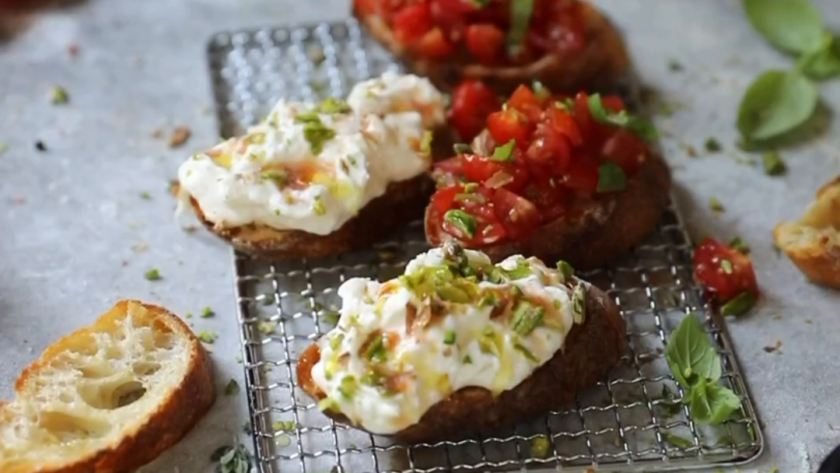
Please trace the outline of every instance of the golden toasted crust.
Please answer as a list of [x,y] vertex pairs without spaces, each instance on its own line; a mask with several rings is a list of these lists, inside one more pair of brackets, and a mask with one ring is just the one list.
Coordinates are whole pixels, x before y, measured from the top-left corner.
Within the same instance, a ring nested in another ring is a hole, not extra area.
[[377,15],[365,14],[354,8],[354,12],[370,33],[396,57],[405,63],[414,73],[428,77],[438,87],[448,91],[461,80],[468,78],[483,80],[494,86],[502,93],[510,92],[521,84],[538,80],[555,92],[574,93],[584,89],[589,90],[607,86],[628,69],[629,57],[620,34],[606,16],[589,3],[581,1],[587,41],[585,51],[563,54],[549,54],[530,64],[511,67],[490,67],[479,64],[432,60],[416,56],[397,40],[389,26]]
[[[617,258],[642,240],[659,222],[669,199],[671,179],[667,166],[661,158],[652,155],[642,166],[623,191],[601,200],[578,203],[563,216],[541,227],[528,237],[520,240],[508,241],[479,248],[495,261],[517,254],[535,256],[544,261],[565,260],[577,269],[590,269],[600,267]],[[426,210],[426,234],[428,242],[435,246],[452,237],[442,232],[432,222],[438,219],[437,212],[430,204]]]
[[[410,443],[433,442],[443,440],[455,440],[475,433],[488,434],[539,417],[551,411],[560,409],[572,402],[577,392],[601,380],[619,360],[625,349],[625,324],[618,309],[609,296],[593,286],[589,286],[586,292],[586,318],[583,324],[574,326],[569,333],[563,348],[519,385],[495,398],[486,388],[468,387],[459,390],[430,408],[416,424],[393,435],[399,441]],[[319,358],[318,346],[313,343],[301,355],[297,363],[298,384],[311,396],[320,400],[324,395],[312,381],[311,370]],[[345,416],[327,410],[326,415],[340,422],[349,423]]]
[[178,337],[189,339],[189,350],[183,359],[188,364],[185,377],[148,416],[142,424],[126,427],[121,436],[105,448],[93,451],[71,461],[37,465],[12,461],[11,466],[5,463],[0,455],[0,469],[5,473],[103,473],[130,472],[155,459],[164,451],[177,443],[204,415],[215,401],[215,386],[213,381],[209,355],[187,326],[175,315],[162,307],[133,300],[122,300],[88,327],[84,327],[60,339],[45,349],[41,356],[22,371],[14,384],[19,399],[27,390],[36,389],[29,386],[27,382],[61,353],[74,345],[79,337],[83,337],[115,319],[125,317],[129,303],[139,304],[152,313],[156,324],[164,325]]
[[197,202],[191,198],[191,204],[200,221],[212,232],[231,243],[236,249],[245,253],[275,260],[279,259],[328,256],[342,253],[367,246],[386,237],[404,225],[416,219],[421,215],[433,188],[431,180],[425,174],[409,180],[390,184],[384,194],[368,203],[356,216],[337,230],[327,235],[317,235],[298,230],[279,230],[262,225],[250,225],[238,227],[226,227],[214,225],[206,219]]
[[783,250],[805,276],[813,282],[840,289],[840,175],[819,188],[816,194],[816,200],[810,204],[799,220],[793,221],[781,222],[772,230],[776,245]]

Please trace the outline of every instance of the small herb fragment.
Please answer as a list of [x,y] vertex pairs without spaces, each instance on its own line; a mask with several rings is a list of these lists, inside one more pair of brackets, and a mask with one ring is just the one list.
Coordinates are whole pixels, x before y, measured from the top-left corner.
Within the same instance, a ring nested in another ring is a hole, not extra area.
[[331,114],[338,114],[347,113],[352,110],[350,106],[344,100],[333,97],[327,97],[320,102],[315,108],[318,113]]
[[545,435],[537,435],[531,440],[530,445],[530,452],[532,456],[542,458],[546,457],[551,447],[551,443]]
[[573,291],[572,296],[572,303],[574,323],[581,324],[585,321],[585,314],[586,310],[585,305],[585,288],[583,283],[579,282]]
[[317,215],[326,215],[326,209],[321,196],[317,194],[313,201],[313,212]]
[[260,172],[260,178],[268,180],[272,180],[279,184],[285,184],[288,179],[288,174],[283,170],[275,169],[271,169]]
[[444,220],[456,228],[466,236],[472,238],[475,233],[477,225],[476,220],[470,215],[464,211],[459,209],[449,209],[444,216]]
[[517,342],[514,345],[514,349],[518,351],[524,355],[530,362],[534,363],[538,363],[539,361],[533,354],[533,353],[524,346]]
[[162,277],[158,269],[156,268],[151,268],[147,270],[146,270],[144,274],[145,279],[146,279],[150,281],[156,281],[162,279]]
[[732,263],[728,260],[723,258],[720,262],[720,266],[724,273],[728,274],[732,274],[733,272],[733,267]]
[[296,426],[295,422],[291,420],[288,421],[279,420],[272,422],[272,428],[276,431],[282,431],[287,432],[294,431]]
[[709,137],[704,141],[704,146],[707,152],[711,153],[715,153],[721,151],[722,147],[718,141],[713,137]]
[[711,197],[709,201],[709,208],[713,211],[717,212],[721,212],[725,211],[725,208],[721,201],[715,197]]
[[234,446],[224,446],[217,449],[211,454],[211,461],[218,462],[216,469],[216,473],[250,473],[252,466],[252,454],[242,445],[236,442]]
[[258,321],[256,325],[257,330],[261,333],[267,335],[273,333],[277,326],[277,322],[269,321]]
[[352,398],[358,389],[358,384],[355,378],[351,375],[346,375],[341,381],[339,385],[338,389],[342,396],[348,399]]
[[590,113],[597,122],[607,124],[621,128],[626,128],[641,138],[648,141],[653,139],[657,136],[657,132],[651,123],[642,117],[630,115],[625,109],[617,112],[608,109],[603,105],[600,94],[594,94],[589,96],[587,100]]
[[471,148],[469,144],[461,143],[455,143],[453,146],[453,151],[454,149],[455,153],[459,155],[471,152]]
[[215,314],[213,310],[208,306],[204,306],[201,310],[200,315],[200,317],[204,318],[208,318],[214,316]]
[[729,244],[729,246],[743,254],[747,255],[751,251],[747,244],[743,241],[741,237],[735,236],[737,237],[733,238]]
[[568,281],[572,277],[574,276],[574,270],[572,266],[567,262],[563,260],[559,260],[556,264],[557,269],[564,278],[564,281]]
[[768,151],[763,154],[762,158],[762,162],[765,173],[771,176],[783,175],[786,171],[786,166],[780,154],[776,151]]
[[598,175],[597,192],[601,193],[610,192],[614,192],[624,190],[626,186],[626,176],[622,168],[614,162],[609,161],[602,164],[598,167]]
[[51,87],[50,92],[50,102],[55,105],[60,104],[65,104],[69,101],[69,97],[66,90],[62,87],[57,85]]
[[661,433],[663,440],[664,440],[674,446],[681,448],[689,448],[693,446],[693,442],[686,438],[673,434],[666,432]]
[[141,199],[147,200],[151,199],[151,197],[148,191],[142,191],[139,195]]
[[3,141],[0,141],[0,154],[4,153],[8,150],[8,146],[7,142]]
[[493,153],[489,158],[496,161],[512,161],[512,152],[514,147],[516,143],[513,138],[504,145],[498,146],[494,149]]
[[470,356],[469,355],[465,355],[463,358],[462,363],[465,364],[472,364],[472,360]]
[[444,336],[443,340],[444,344],[451,345],[455,344],[456,338],[456,333],[452,330],[447,330],[444,334]]
[[670,71],[674,72],[678,72],[683,70],[684,69],[681,63],[677,61],[678,60],[671,58],[668,62],[668,67]]
[[215,331],[201,330],[195,335],[199,340],[205,343],[210,344],[214,343],[218,336]]
[[240,391],[240,387],[236,380],[230,379],[226,386],[225,385],[224,393],[229,396],[238,394]]
[[747,291],[736,296],[721,307],[721,315],[728,316],[730,315],[737,316],[744,314],[755,305],[756,301],[755,296]]
[[508,32],[507,39],[508,50],[510,55],[514,56],[519,53],[526,36],[534,7],[534,0],[512,0],[510,3],[510,18],[511,24]]

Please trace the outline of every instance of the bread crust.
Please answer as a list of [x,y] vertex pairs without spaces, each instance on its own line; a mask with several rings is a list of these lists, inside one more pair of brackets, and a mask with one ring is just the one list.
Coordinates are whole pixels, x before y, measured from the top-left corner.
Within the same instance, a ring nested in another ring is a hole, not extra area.
[[0,457],[0,469],[5,473],[109,473],[133,471],[157,458],[160,454],[178,442],[206,413],[215,401],[216,391],[212,376],[211,363],[208,353],[186,325],[175,315],[163,307],[136,300],[121,300],[90,326],[81,328],[51,344],[39,358],[23,369],[15,383],[15,389],[19,394],[29,389],[27,382],[30,377],[48,364],[55,356],[64,351],[74,338],[91,331],[108,320],[122,317],[127,311],[128,303],[138,303],[153,314],[156,322],[166,326],[180,337],[188,338],[190,347],[186,362],[188,366],[182,383],[169,393],[145,421],[132,430],[124,432],[117,442],[80,458],[71,463],[34,465],[17,462],[8,467]]
[[[617,307],[608,295],[588,284],[586,294],[586,317],[583,324],[573,326],[562,348],[547,362],[532,373],[525,381],[495,397],[489,390],[478,387],[465,387],[455,392],[429,409],[417,423],[393,435],[395,439],[407,443],[428,443],[443,440],[455,440],[474,434],[488,434],[544,415],[551,411],[561,409],[573,401],[576,393],[602,379],[619,360],[625,351],[625,324]],[[312,381],[311,370],[319,358],[318,345],[314,343],[306,348],[299,358],[296,367],[298,383],[312,398],[320,399],[325,396]],[[350,423],[345,416],[329,410],[324,413],[338,422]]]
[[830,287],[840,289],[840,175],[820,187],[816,194],[816,201],[809,206],[800,220],[777,223],[773,230],[774,241],[809,280]]
[[[507,241],[478,248],[494,261],[500,261],[509,256],[519,254],[534,256],[546,262],[565,260],[575,268],[584,270],[598,268],[616,259],[642,240],[659,222],[669,200],[671,181],[670,172],[663,159],[654,155],[648,158],[633,178],[629,180],[625,190],[596,201],[579,202],[568,210],[567,214],[542,226],[527,238],[513,241]],[[431,245],[436,246],[453,237],[441,231],[432,222],[438,219],[437,210],[430,204],[426,210],[425,225],[427,240]]]
[[359,214],[337,230],[327,235],[317,235],[299,230],[279,230],[263,225],[248,225],[236,227],[226,227],[214,224],[207,220],[197,201],[191,197],[190,201],[195,213],[204,226],[212,232],[230,243],[238,250],[244,253],[268,259],[277,260],[306,257],[311,258],[341,254],[355,249],[367,247],[376,242],[381,240],[420,216],[433,190],[433,182],[424,174],[408,180],[389,184],[385,194],[372,200],[360,210]]
[[555,92],[574,93],[585,89],[589,90],[607,87],[625,72],[629,65],[629,57],[620,33],[608,18],[589,2],[580,1],[587,40],[586,48],[581,52],[561,54],[548,54],[529,64],[518,66],[494,67],[460,61],[432,60],[415,55],[397,40],[389,26],[377,15],[365,14],[354,7],[354,13],[370,34],[416,74],[428,77],[438,89],[449,90],[463,79],[478,79],[492,85],[501,93],[509,93],[521,84],[538,80]]

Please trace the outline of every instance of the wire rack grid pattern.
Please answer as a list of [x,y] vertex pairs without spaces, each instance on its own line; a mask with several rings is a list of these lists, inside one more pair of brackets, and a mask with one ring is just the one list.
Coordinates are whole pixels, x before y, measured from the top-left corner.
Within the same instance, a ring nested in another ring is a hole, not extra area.
[[[296,383],[295,361],[302,349],[334,326],[339,300],[336,293],[339,285],[351,277],[390,278],[397,276],[412,257],[428,248],[419,221],[374,248],[331,258],[274,263],[234,253],[240,331],[251,421],[258,466],[262,472],[296,471],[312,473],[340,472],[547,471],[582,471],[592,467],[614,471],[663,471],[748,462],[761,453],[763,441],[754,409],[721,319],[710,311],[691,275],[691,242],[676,210],[670,205],[659,228],[614,266],[582,275],[612,295],[627,323],[628,353],[606,379],[579,395],[569,408],[489,437],[407,446],[337,424],[325,417]],[[400,66],[352,20],[335,24],[263,29],[216,34],[209,43],[208,55],[221,135],[227,137],[239,134],[266,114],[279,97],[314,101],[328,95],[345,96],[354,83]],[[723,425],[712,428],[694,423],[686,407],[675,401],[684,394],[671,375],[663,355],[665,339],[683,316],[692,312],[707,314],[703,323],[723,362],[722,382],[742,398],[744,407]],[[543,456],[533,455],[529,448],[538,436],[550,440],[550,450]],[[624,94],[634,105],[632,89],[628,86]]]

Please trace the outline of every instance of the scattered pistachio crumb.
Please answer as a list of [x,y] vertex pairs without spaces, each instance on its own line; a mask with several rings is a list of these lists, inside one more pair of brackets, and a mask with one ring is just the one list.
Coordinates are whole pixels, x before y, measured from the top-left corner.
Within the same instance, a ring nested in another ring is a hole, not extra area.
[[236,380],[231,378],[225,387],[224,391],[225,395],[229,396],[238,394],[240,391],[240,387]]
[[709,207],[712,211],[719,212],[723,212],[725,209],[721,201],[715,197],[711,197],[709,201]]
[[776,151],[767,151],[762,157],[762,163],[766,174],[773,176],[783,175],[786,171],[786,166],[780,154]]
[[66,90],[60,86],[56,85],[51,87],[50,92],[50,102],[55,105],[58,104],[64,104],[69,101],[69,97]]
[[148,191],[143,191],[139,194],[140,196],[140,198],[147,200],[151,199],[151,197]]
[[189,138],[191,134],[191,131],[189,127],[182,125],[177,125],[173,130],[169,140],[169,146],[173,148],[177,147],[185,143]]
[[144,274],[145,279],[149,280],[150,281],[154,281],[162,279],[162,277],[158,269],[156,268],[149,268]]
[[266,293],[264,297],[262,304],[265,306],[271,305],[274,303],[275,299],[275,295],[272,293]]
[[668,67],[670,71],[675,72],[679,72],[683,70],[684,69],[681,63],[677,60],[673,58],[668,60]]
[[296,425],[294,421],[290,420],[289,421],[277,420],[272,423],[272,428],[277,431],[294,431]]
[[204,306],[201,310],[200,315],[200,317],[205,318],[211,317],[215,315],[214,311],[208,306]]
[[211,330],[210,331],[206,330],[200,330],[196,335],[199,340],[205,343],[210,344],[214,343],[218,336],[216,332]]
[[7,142],[3,141],[0,141],[0,155],[8,150],[8,146]]
[[545,457],[548,453],[551,445],[548,439],[545,435],[537,435],[531,440],[530,445],[530,451],[532,456],[541,458]]
[[705,140],[704,145],[706,151],[710,153],[714,153],[718,152],[722,150],[722,147],[715,137],[710,137]]
[[274,331],[277,326],[277,322],[269,321],[259,321],[256,325],[258,331],[263,334],[270,334]]
[[315,197],[315,199],[313,203],[313,210],[316,215],[322,215],[326,214],[326,209],[322,199],[320,195]]
[[686,154],[690,157],[697,157],[698,155],[697,151],[696,150],[692,145],[682,142],[679,145],[682,150],[686,152]]
[[235,361],[239,364],[241,364],[243,360],[241,354],[237,354],[235,357]]
[[192,318],[193,315],[191,311],[188,311],[184,314],[185,318],[189,319]]

